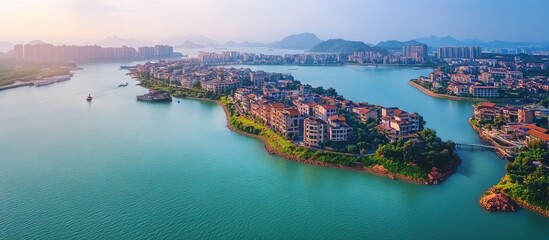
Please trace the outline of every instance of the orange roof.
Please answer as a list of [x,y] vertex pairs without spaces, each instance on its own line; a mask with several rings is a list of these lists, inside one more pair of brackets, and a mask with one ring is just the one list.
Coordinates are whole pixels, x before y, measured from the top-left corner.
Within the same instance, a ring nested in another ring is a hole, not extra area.
[[542,140],[545,141],[549,141],[549,135],[535,130],[529,130],[527,133],[527,134]]
[[541,133],[547,133],[548,131],[548,130],[537,126],[533,124],[528,124],[530,125],[526,125],[526,129],[527,127],[528,129],[537,131]]
[[286,108],[285,110],[289,112],[290,115],[295,116],[300,115],[300,111],[299,113],[298,109],[294,108]]
[[358,108],[358,113],[361,114],[366,114],[370,112],[371,110],[372,109],[364,108]]
[[347,119],[343,116],[341,115],[332,115],[334,116],[330,116],[328,119],[331,121],[338,121],[345,122],[346,120]]
[[487,102],[483,102],[479,105],[482,107],[486,107],[493,108],[497,105],[495,103]]
[[274,108],[282,108],[285,106],[281,103],[273,103],[270,105]]
[[322,105],[322,107],[326,110],[334,110],[338,108],[334,105]]

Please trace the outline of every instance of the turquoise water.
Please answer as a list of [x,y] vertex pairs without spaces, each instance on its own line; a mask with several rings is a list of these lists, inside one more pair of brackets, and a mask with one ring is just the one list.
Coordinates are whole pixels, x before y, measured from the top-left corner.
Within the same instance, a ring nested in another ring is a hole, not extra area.
[[[481,209],[477,201],[486,189],[497,182],[504,174],[504,163],[489,151],[460,151],[463,162],[457,173],[439,186],[416,185],[363,173],[301,164],[270,155],[265,152],[260,141],[227,130],[223,109],[212,103],[190,100],[175,101],[170,104],[152,104],[135,102],[135,95],[147,92],[132,83],[117,66],[125,63],[83,64],[84,70],[77,72],[72,80],[39,88],[21,88],[0,92],[0,239],[55,239],[78,238],[123,239],[157,238],[210,239],[333,239],[396,238],[419,239],[431,238],[454,239],[542,239],[549,236],[549,219],[524,210],[514,214],[490,214]],[[252,66],[267,71],[290,72],[302,82],[336,88],[344,97],[420,112],[441,137],[459,142],[479,142],[466,120],[471,114],[471,104],[430,98],[406,84],[408,79],[430,71],[398,68],[344,67],[301,67],[292,71],[283,66]],[[89,92],[98,97],[90,103],[83,100]],[[130,82],[127,88],[115,88],[121,82]]]

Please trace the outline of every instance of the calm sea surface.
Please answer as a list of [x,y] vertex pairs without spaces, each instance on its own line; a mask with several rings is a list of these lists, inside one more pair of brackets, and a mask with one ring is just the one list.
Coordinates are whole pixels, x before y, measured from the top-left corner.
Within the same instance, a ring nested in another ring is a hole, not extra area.
[[[153,104],[136,102],[134,96],[148,91],[139,87],[117,67],[123,63],[82,64],[83,70],[77,72],[72,80],[43,87],[26,87],[0,92],[0,239],[64,239],[68,238],[131,239],[153,238],[208,239],[398,239],[546,239],[549,234],[549,219],[525,210],[514,214],[486,213],[477,202],[486,189],[498,182],[504,173],[504,162],[488,151],[458,151],[464,161],[456,173],[440,186],[416,185],[363,173],[301,164],[267,154],[260,141],[232,132],[228,129],[222,108],[212,103],[190,100],[175,101],[170,104]],[[301,82],[335,88],[347,98],[419,112],[426,118],[428,127],[436,129],[442,138],[464,143],[479,143],[478,138],[466,122],[472,113],[471,104],[431,98],[406,84],[408,79],[429,73],[430,69],[349,66],[335,67],[254,66],[250,68],[279,72],[290,72]],[[96,97],[90,104],[84,100],[89,92]],[[130,82],[128,87],[116,88],[122,82]]]

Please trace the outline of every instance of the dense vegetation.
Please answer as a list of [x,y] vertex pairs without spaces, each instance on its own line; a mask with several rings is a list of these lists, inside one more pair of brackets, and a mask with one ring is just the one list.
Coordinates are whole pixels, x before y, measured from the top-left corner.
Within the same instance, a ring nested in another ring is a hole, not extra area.
[[59,63],[45,63],[23,62],[0,60],[0,86],[11,84],[17,81],[29,81],[34,80],[39,77],[47,77],[63,75],[69,73],[71,68],[76,66],[75,64]]
[[430,129],[424,129],[418,133],[418,138],[415,140],[410,140],[406,141],[400,140],[382,145],[377,149],[376,154],[378,156],[395,161],[417,166],[424,172],[429,172],[434,167],[438,168],[444,171],[450,170],[451,165],[448,160],[455,158],[453,151],[455,144],[451,141],[443,141],[437,136],[435,131]]
[[507,173],[500,183],[493,188],[497,190],[501,190],[505,192],[515,199],[519,199],[528,203],[549,211],[549,150],[546,144],[541,141],[537,141],[533,140],[528,144],[528,148],[520,152],[513,161],[509,162],[506,166]]

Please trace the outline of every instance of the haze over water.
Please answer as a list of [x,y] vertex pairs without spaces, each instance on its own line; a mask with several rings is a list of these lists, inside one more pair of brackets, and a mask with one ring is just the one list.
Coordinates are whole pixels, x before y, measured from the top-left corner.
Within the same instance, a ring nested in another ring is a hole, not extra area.
[[[72,80],[43,87],[21,88],[0,92],[0,238],[11,239],[108,238],[121,239],[150,238],[328,239],[399,238],[419,239],[432,238],[452,239],[507,238],[543,239],[549,236],[549,219],[525,210],[512,214],[486,213],[478,203],[480,196],[504,175],[504,162],[488,151],[458,151],[464,161],[456,173],[440,186],[423,186],[358,172],[307,165],[269,155],[260,141],[233,132],[228,129],[222,108],[212,103],[190,100],[175,101],[170,104],[151,104],[136,102],[134,96],[147,91],[137,85],[118,68],[129,63],[82,64],[83,70],[77,72]],[[251,66],[266,71],[291,72],[298,81],[333,88],[348,99],[416,111],[425,117],[428,127],[434,128],[443,139],[475,144],[479,140],[466,122],[472,111],[471,104],[431,98],[407,85],[407,80],[428,73],[430,69],[416,70],[409,68],[347,66],[343,67],[304,67],[272,66]],[[89,104],[84,99],[88,93],[98,96]],[[116,88],[122,81],[131,83],[127,88]]]

